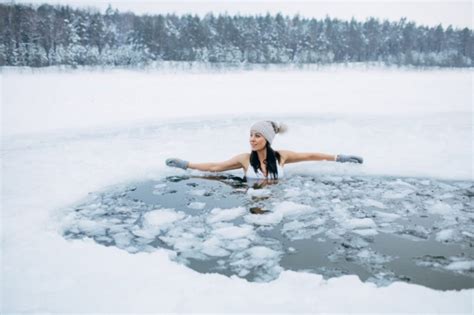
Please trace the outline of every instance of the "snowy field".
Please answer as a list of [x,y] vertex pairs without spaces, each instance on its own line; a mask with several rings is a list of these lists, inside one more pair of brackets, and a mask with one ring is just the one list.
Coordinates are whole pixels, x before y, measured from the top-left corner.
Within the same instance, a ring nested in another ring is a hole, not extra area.
[[[171,252],[164,249],[134,254],[122,249],[100,245],[91,239],[71,240],[62,236],[71,207],[87,197],[89,193],[136,181],[158,180],[171,175],[184,175],[183,171],[165,167],[164,160],[172,156],[198,161],[222,160],[248,150],[248,128],[255,120],[264,118],[285,121],[290,128],[287,134],[275,137],[274,148],[363,155],[365,163],[359,166],[322,162],[287,165],[288,175],[396,176],[472,181],[472,70],[399,70],[391,68],[332,67],[310,70],[285,70],[212,72],[200,71],[59,70],[52,69],[39,71],[3,69],[1,75],[2,132],[2,302],[2,313],[35,312],[356,312],[388,312],[471,313],[474,290],[448,291],[433,290],[423,286],[398,282],[382,287],[362,282],[355,276],[344,276],[325,280],[318,274],[283,270],[274,281],[260,283],[250,282],[235,276],[199,273],[170,259]],[[150,221],[175,220],[176,213],[170,212]],[[240,231],[224,228],[222,236],[228,238]],[[463,265],[472,268],[472,261]]]

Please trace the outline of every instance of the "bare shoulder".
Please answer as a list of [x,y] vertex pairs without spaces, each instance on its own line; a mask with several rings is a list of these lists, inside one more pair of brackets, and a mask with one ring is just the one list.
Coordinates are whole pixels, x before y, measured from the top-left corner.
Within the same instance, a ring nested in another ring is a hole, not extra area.
[[209,163],[213,166],[210,168],[214,171],[223,171],[232,170],[236,169],[243,168],[245,169],[246,165],[246,160],[245,162],[246,155],[244,154],[240,154],[235,156],[234,156],[227,160],[221,162],[213,163]]
[[249,160],[250,156],[250,154],[248,153],[244,153],[236,155],[233,159],[237,160],[243,163],[244,162]]
[[238,155],[239,159],[245,164],[246,163],[248,165],[250,158],[250,153],[243,153]]
[[245,172],[247,170],[250,163],[250,153],[243,153],[234,157],[234,159],[238,160],[244,169]]
[[288,159],[292,157],[295,153],[293,151],[285,150],[277,150],[280,155],[280,164],[283,165],[288,161]]

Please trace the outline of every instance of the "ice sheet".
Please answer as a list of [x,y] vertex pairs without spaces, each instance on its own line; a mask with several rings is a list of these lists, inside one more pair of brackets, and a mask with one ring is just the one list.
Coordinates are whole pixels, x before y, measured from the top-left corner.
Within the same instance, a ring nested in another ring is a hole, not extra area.
[[[167,74],[133,71],[18,72],[2,70],[2,274],[2,313],[35,312],[230,312],[454,312],[472,313],[472,290],[441,292],[414,285],[397,283],[381,289],[350,276],[324,281],[321,276],[302,272],[283,271],[273,282],[253,284],[241,279],[214,274],[200,274],[170,259],[168,249],[132,254],[128,242],[130,235],[115,233],[113,240],[129,251],[100,245],[89,239],[70,241],[62,237],[64,209],[87,196],[108,186],[140,179],[157,179],[182,172],[164,167],[164,158],[176,156],[197,161],[224,160],[238,153],[248,151],[247,137],[249,125],[257,119],[284,119],[290,127],[288,134],[275,139],[274,147],[297,150],[358,154],[364,156],[366,164],[361,167],[328,163],[305,163],[287,167],[287,174],[361,174],[436,177],[472,180],[472,72],[445,70],[326,70],[311,72],[255,72],[200,74]],[[82,222],[81,228],[100,234],[104,230],[101,222]],[[184,236],[178,247],[187,248],[201,245]],[[324,196],[316,187],[306,188],[325,200],[331,200],[331,194]],[[223,254],[211,240],[205,248]],[[264,257],[273,257],[269,250],[254,250]],[[433,204],[432,211],[440,213],[447,209]],[[466,229],[460,234],[470,238],[473,233]],[[123,219],[132,219],[123,208]],[[340,208],[340,214],[343,218],[348,209]],[[249,244],[237,243],[243,249]],[[467,266],[461,262],[453,267]]]

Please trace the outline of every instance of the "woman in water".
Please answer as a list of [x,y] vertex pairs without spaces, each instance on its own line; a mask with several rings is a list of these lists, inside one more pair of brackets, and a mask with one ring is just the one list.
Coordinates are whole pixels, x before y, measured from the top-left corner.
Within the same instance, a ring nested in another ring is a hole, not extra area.
[[194,169],[204,171],[218,172],[243,168],[246,179],[277,179],[284,177],[283,167],[285,164],[305,161],[319,161],[324,160],[329,161],[344,162],[363,163],[363,159],[358,156],[339,154],[335,155],[320,153],[302,153],[285,150],[273,151],[271,144],[276,134],[286,132],[286,126],[272,121],[259,121],[252,126],[250,130],[250,137],[251,153],[246,153],[240,154],[226,161],[210,163],[195,163],[175,158],[166,159],[166,164],[171,167],[175,167],[183,169]]

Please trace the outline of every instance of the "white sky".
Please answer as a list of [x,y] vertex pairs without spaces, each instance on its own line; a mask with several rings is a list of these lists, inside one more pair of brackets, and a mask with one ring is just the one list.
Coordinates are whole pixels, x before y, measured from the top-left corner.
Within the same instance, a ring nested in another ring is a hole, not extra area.
[[[205,1],[192,0],[184,1],[172,1],[150,0],[142,1],[124,0],[118,1],[102,0],[88,1],[66,0],[61,1],[55,0],[15,0],[15,2],[38,3],[57,3],[83,7],[83,6],[94,7],[104,10],[110,4],[121,11],[132,11],[138,14],[149,13],[175,13],[179,14],[192,13],[203,15],[209,12],[236,14],[263,14],[267,12],[274,14],[279,12],[290,15],[299,14],[306,17],[323,18],[327,15],[334,18],[349,19],[353,17],[359,20],[364,20],[368,17],[373,16],[380,19],[397,20],[405,16],[409,21],[414,21],[419,25],[427,25],[432,26],[440,24],[444,26],[452,25],[460,28],[467,27],[472,28],[473,14],[473,8],[472,1],[432,1],[422,0],[414,1],[400,0],[396,1],[382,0],[358,1],[354,0],[312,1]],[[0,2],[12,2],[9,0],[0,0]]]

